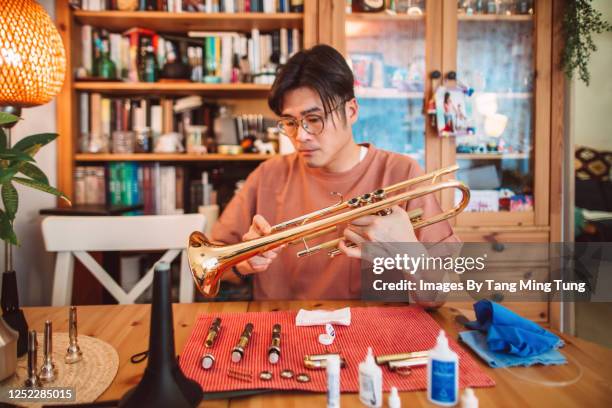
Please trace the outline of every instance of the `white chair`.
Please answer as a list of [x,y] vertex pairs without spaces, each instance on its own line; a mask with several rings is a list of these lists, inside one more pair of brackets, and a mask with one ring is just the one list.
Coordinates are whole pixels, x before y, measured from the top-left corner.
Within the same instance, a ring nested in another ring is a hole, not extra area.
[[194,285],[189,268],[186,251],[189,234],[194,231],[204,231],[206,220],[202,214],[184,214],[178,215],[128,216],[48,216],[42,222],[42,230],[46,251],[57,252],[52,297],[52,306],[70,305],[71,301],[73,279],[74,255],[115,298],[121,304],[133,303],[151,285],[153,278],[153,266],[128,293],[124,291],[87,251],[122,251],[167,250],[159,261],[171,262],[181,253],[181,264],[179,298],[180,303],[193,301]]

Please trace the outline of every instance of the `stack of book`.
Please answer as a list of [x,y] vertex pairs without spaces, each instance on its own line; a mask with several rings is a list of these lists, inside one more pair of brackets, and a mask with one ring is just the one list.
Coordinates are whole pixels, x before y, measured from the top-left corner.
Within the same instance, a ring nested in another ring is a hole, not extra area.
[[163,165],[159,163],[143,164],[132,162],[113,162],[103,166],[77,166],[75,170],[75,201],[77,205],[88,204],[118,206],[131,206],[139,204],[144,204],[143,213],[148,215],[155,214],[176,214],[185,212],[185,170],[182,166]]
[[[157,71],[161,72],[165,64],[177,59],[186,65],[191,76],[186,79],[198,82],[224,83],[251,82],[267,84],[273,81],[276,67],[286,62],[289,57],[301,49],[301,32],[297,29],[281,29],[261,34],[258,29],[252,29],[249,34],[234,32],[189,32],[189,38],[163,36],[154,31],[141,28],[134,28],[121,33],[110,33],[105,30],[84,25],[81,31],[82,51],[79,78],[102,77],[106,79],[118,79],[131,82],[153,82],[159,79],[159,75],[153,78],[144,73],[145,59],[148,64],[155,63]],[[102,59],[108,64],[109,59],[114,66],[114,74],[109,74],[100,68]],[[186,48],[186,55],[180,55],[180,49]]]
[[[131,8],[132,12],[136,10],[141,11],[196,12],[219,13],[217,12],[232,13],[255,12],[271,13],[282,12],[303,12],[303,0],[191,0],[187,1],[179,0],[134,0],[135,7]],[[76,6],[88,11],[120,10],[119,6],[120,0],[79,0],[71,2]]]

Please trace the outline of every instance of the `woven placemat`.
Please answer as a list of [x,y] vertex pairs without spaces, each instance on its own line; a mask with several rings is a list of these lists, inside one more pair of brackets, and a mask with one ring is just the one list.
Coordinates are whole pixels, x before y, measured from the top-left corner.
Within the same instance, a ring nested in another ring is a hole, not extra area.
[[[75,391],[76,400],[72,401],[57,402],[57,404],[74,403],[86,403],[95,401],[109,386],[117,374],[119,360],[117,352],[111,345],[99,339],[82,335],[78,335],[78,342],[83,354],[83,358],[80,362],[73,364],[65,364],[64,359],[65,353],[69,343],[68,333],[53,333],[53,358],[57,371],[56,380],[51,383],[43,383],[43,387],[72,387]],[[0,388],[23,388],[27,373],[27,355],[18,360],[16,374],[0,383]],[[39,407],[53,404],[48,402],[42,403],[25,403],[4,399],[6,395],[3,391],[0,395],[0,401],[28,407]],[[39,332],[38,337],[39,348],[38,353],[38,367],[42,366],[43,350],[43,335]]]

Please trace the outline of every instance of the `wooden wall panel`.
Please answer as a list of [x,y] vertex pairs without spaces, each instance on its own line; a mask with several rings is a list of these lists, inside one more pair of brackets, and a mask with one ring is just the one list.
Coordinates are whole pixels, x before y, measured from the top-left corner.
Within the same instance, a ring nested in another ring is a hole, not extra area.
[[[66,51],[66,77],[62,89],[56,98],[57,104],[56,112],[57,130],[59,136],[57,140],[57,177],[58,189],[74,201],[74,188],[73,183],[74,163],[73,158],[75,150],[76,120],[76,98],[73,89],[73,69],[74,63],[73,44],[79,44],[75,34],[68,1],[56,1],[56,23]],[[66,206],[65,201],[57,199],[58,206]]]
[[551,129],[550,125],[551,111],[551,61],[552,55],[551,51],[552,39],[551,33],[552,21],[552,0],[537,0],[535,4],[535,28],[536,32],[535,39],[535,60],[536,77],[534,101],[535,119],[535,163],[534,172],[535,180],[534,191],[535,221],[536,225],[549,225],[549,199],[550,169],[549,164],[550,156],[550,141]]

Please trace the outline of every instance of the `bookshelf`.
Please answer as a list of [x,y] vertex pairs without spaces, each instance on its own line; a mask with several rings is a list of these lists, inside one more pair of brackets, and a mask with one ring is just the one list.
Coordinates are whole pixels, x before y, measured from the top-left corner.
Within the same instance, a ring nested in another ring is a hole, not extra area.
[[115,153],[111,154],[75,154],[75,162],[104,162],[125,161],[148,162],[233,162],[241,161],[252,162],[258,162],[266,160],[275,156],[264,154],[238,154],[234,155],[220,154],[201,154],[179,153],[174,154],[150,153],[118,154]]
[[[138,166],[179,166],[183,168],[185,177],[196,177],[200,171],[219,168],[227,173],[246,174],[262,161],[269,159],[272,155],[251,153],[231,155],[213,153],[207,154],[179,153],[81,153],[79,147],[81,109],[80,96],[96,94],[111,99],[146,98],[156,100],[176,99],[194,95],[201,96],[206,103],[216,103],[233,106],[235,115],[256,114],[274,118],[265,103],[271,85],[258,83],[209,83],[185,81],[131,82],[116,80],[101,80],[93,78],[77,79],[76,73],[81,64],[83,51],[82,26],[106,30],[111,33],[123,33],[135,27],[151,30],[162,35],[187,37],[188,31],[225,32],[237,32],[249,35],[254,28],[263,34],[283,29],[300,31],[301,47],[309,47],[315,44],[318,38],[318,0],[305,0],[303,12],[247,12],[223,13],[148,11],[97,11],[72,9],[66,1],[56,1],[56,12],[57,24],[67,51],[67,71],[69,75],[57,100],[58,146],[58,187],[70,197],[75,195],[75,169],[80,168],[98,168],[128,162]],[[232,186],[220,186],[224,190],[232,189],[237,177],[229,177]],[[185,187],[190,180],[183,180]]]
[[182,33],[194,30],[219,31],[249,31],[254,28],[264,31],[268,31],[280,28],[292,28],[303,29],[305,13],[213,13],[189,12],[176,13],[161,11],[136,11],[132,12],[114,11],[88,11],[78,10],[73,13],[76,23],[102,27],[115,31],[124,31],[133,27],[140,27],[166,33]]
[[160,95],[164,94],[173,95],[200,94],[216,96],[224,96],[244,98],[258,98],[265,97],[270,89],[270,85],[247,83],[225,84],[213,84],[186,82],[162,82],[150,83],[128,82],[96,82],[82,81],[80,82],[75,82],[74,87],[76,91],[101,92],[108,94],[119,95],[153,93]]

